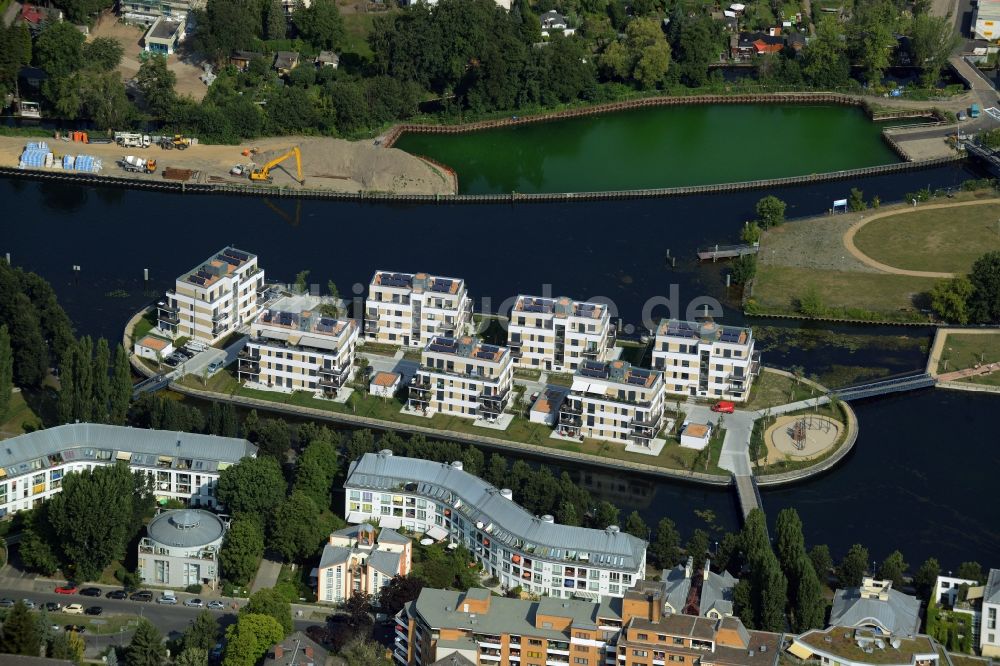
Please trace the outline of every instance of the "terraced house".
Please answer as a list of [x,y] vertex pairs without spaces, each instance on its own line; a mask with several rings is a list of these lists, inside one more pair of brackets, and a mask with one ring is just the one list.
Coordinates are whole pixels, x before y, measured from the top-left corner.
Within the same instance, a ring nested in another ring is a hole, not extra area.
[[264,287],[264,271],[258,267],[257,256],[231,247],[227,247],[197,267],[178,277],[173,290],[167,291],[165,299],[158,303],[158,328],[171,338],[183,337],[212,344],[252,321],[259,312],[258,292]]
[[36,503],[60,492],[64,475],[124,461],[133,469],[145,472],[154,481],[154,493],[158,499],[175,499],[187,502],[192,506],[219,507],[214,491],[221,471],[247,457],[255,457],[258,448],[244,439],[96,424],[78,423],[59,426],[18,436],[4,441],[0,447],[0,517],[33,507]]
[[320,310],[323,300],[313,296],[293,296],[280,299],[260,314],[251,325],[251,336],[239,356],[238,375],[240,379],[267,390],[294,391],[310,391],[319,396],[334,397],[351,377],[359,333],[357,322],[324,315]]
[[511,311],[508,334],[508,343],[516,366],[551,371],[575,371],[584,360],[606,361],[615,342],[614,329],[611,325],[607,306],[603,304],[575,301],[567,297],[549,298],[519,295]]
[[748,631],[737,618],[717,619],[662,613],[658,598],[629,593],[625,598],[590,601],[543,598],[538,601],[494,597],[486,590],[473,588],[464,593],[425,588],[416,600],[408,603],[396,618],[395,660],[403,665],[422,666],[454,656],[478,665],[517,666],[546,666],[564,664],[587,666],[662,666],[667,663],[694,666],[772,666],[778,662],[780,635]]
[[701,322],[670,320],[662,320],[656,332],[653,354],[653,367],[663,372],[666,391],[671,394],[737,401],[745,401],[748,397],[752,382],[760,372],[760,354],[754,350],[755,342],[751,328],[722,326],[709,319]]
[[507,348],[483,343],[468,336],[462,338],[434,337],[422,351],[420,368],[411,381],[409,388],[408,408],[430,415],[437,413],[459,416],[464,418],[496,421],[502,415],[510,400],[513,378],[511,355]]
[[490,576],[495,576],[504,588],[520,587],[530,593],[568,599],[623,595],[645,572],[646,542],[611,526],[603,530],[556,524],[552,516],[535,517],[514,501],[510,490],[497,488],[462,469],[460,461],[449,464],[392,455],[391,451],[367,454],[350,464],[345,486],[345,514],[349,523],[377,522],[381,527],[404,528],[428,537],[465,546]]
[[430,275],[426,273],[402,273],[378,270],[373,276],[365,304],[364,330],[366,340],[391,345],[421,347],[437,336],[455,337],[466,334],[472,320],[472,305],[464,280]]
[[664,406],[664,387],[662,372],[636,367],[627,362],[619,360],[611,362],[584,361],[575,372],[570,392],[560,407],[558,431],[565,436],[595,438],[650,449],[663,426]]

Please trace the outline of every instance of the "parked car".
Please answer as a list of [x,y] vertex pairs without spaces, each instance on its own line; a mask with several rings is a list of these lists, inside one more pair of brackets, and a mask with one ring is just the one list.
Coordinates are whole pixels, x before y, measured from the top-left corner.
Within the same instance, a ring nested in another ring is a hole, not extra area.
[[152,592],[148,591],[140,591],[132,594],[129,598],[134,601],[148,602],[152,601],[153,597]]
[[714,412],[730,414],[734,413],[735,409],[735,403],[728,401],[720,401],[711,407],[711,410]]
[[192,607],[199,607],[199,608],[204,606],[204,602],[199,598],[193,598],[185,601],[183,606]]
[[207,608],[213,610],[222,610],[226,608],[224,602],[218,600],[214,600],[207,603]]
[[44,606],[45,610],[49,612],[56,612],[62,609],[62,604],[55,602],[47,602]]
[[81,634],[86,632],[86,628],[81,625],[69,624],[64,627],[65,631],[70,632],[75,632]]
[[83,596],[96,597],[102,596],[102,593],[100,589],[96,587],[88,587],[80,590],[79,594]]
[[37,606],[36,602],[30,599],[22,599],[22,603],[24,604],[26,608],[31,609],[35,609]]
[[64,613],[71,614],[83,614],[85,608],[80,604],[74,603],[66,606],[63,610]]
[[63,585],[59,586],[54,589],[55,593],[60,594],[75,594],[77,591],[77,584],[70,582]]
[[213,361],[208,367],[209,374],[215,373],[223,367],[222,361]]
[[0,599],[0,607],[11,607],[15,605],[15,600],[8,598]]
[[105,596],[109,599],[113,599],[120,600],[128,599],[128,592],[125,590],[113,590],[108,592]]
[[177,603],[177,598],[173,592],[165,592],[155,601],[159,604],[176,605]]
[[103,614],[103,608],[99,606],[91,606],[85,609],[85,614],[91,616],[99,616]]

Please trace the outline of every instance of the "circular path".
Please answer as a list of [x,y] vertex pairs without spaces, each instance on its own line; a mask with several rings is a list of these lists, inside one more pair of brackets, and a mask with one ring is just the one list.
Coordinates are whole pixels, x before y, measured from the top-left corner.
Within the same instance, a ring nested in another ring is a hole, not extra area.
[[[863,263],[885,273],[915,277],[938,278],[955,278],[955,273],[945,272],[917,271],[898,268],[879,262],[862,252],[854,243],[855,236],[862,227],[870,222],[886,217],[896,215],[905,215],[906,212],[896,209],[866,216],[849,227],[843,237],[843,243],[848,252],[854,257]],[[995,198],[983,200],[978,200],[919,206],[919,210],[931,210],[998,203]]]
[[[785,459],[800,460],[810,460],[822,455],[835,445],[844,428],[844,424],[835,419],[821,415],[807,415],[789,416],[779,416],[775,423],[766,430],[764,439],[768,449],[768,463],[774,463]],[[792,439],[792,429],[798,420],[806,420],[805,439],[800,450]]]

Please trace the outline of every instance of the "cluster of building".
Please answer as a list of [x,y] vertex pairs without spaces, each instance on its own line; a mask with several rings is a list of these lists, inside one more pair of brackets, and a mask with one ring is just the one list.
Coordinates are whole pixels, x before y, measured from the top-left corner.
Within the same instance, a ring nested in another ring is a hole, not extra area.
[[[376,271],[370,282],[363,312],[352,319],[337,316],[320,297],[300,296],[267,301],[263,272],[253,254],[228,247],[179,278],[158,307],[158,334],[170,338],[183,337],[211,344],[244,327],[250,328],[250,339],[239,360],[238,378],[262,389],[312,392],[318,397],[336,398],[352,374],[358,341],[423,350],[419,369],[409,382],[405,409],[423,415],[446,414],[506,427],[516,369],[574,374],[569,390],[548,390],[533,403],[529,419],[552,426],[560,437],[601,439],[656,452],[659,433],[666,427],[665,406],[669,395],[744,401],[761,366],[751,329],[665,319],[656,329],[651,368],[643,368],[617,358],[616,331],[607,304],[520,294],[511,309],[506,345],[489,344],[471,335],[473,304],[464,279],[427,274]],[[371,390],[391,396],[400,377],[378,377]],[[137,352],[149,355],[154,346],[168,343],[153,336],[137,345]]]

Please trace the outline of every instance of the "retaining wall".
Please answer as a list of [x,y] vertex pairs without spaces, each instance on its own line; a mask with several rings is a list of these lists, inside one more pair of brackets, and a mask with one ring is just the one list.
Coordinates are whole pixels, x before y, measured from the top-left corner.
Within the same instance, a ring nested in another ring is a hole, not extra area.
[[806,468],[778,474],[756,476],[758,485],[765,488],[795,483],[812,477],[827,471],[836,466],[842,459],[848,455],[855,445],[859,431],[857,418],[855,413],[848,403],[840,402],[847,419],[847,432],[845,440],[833,454],[814,465]]

